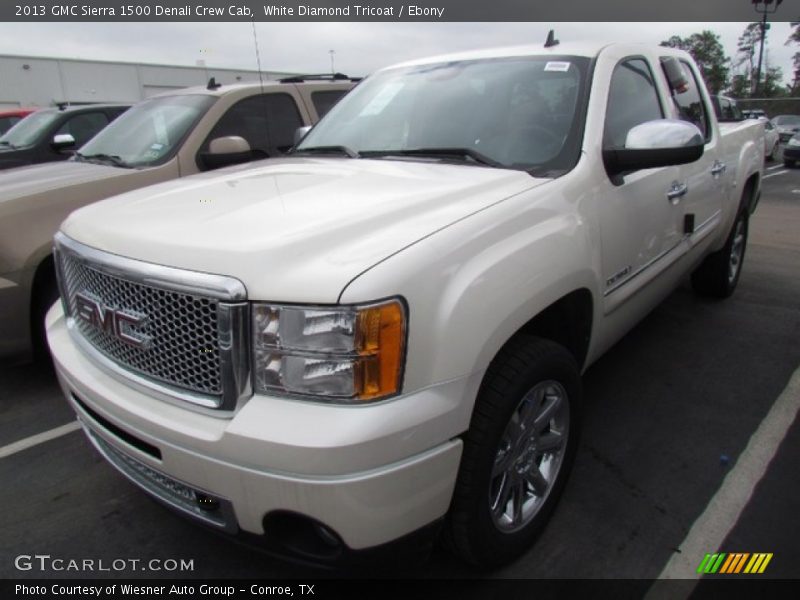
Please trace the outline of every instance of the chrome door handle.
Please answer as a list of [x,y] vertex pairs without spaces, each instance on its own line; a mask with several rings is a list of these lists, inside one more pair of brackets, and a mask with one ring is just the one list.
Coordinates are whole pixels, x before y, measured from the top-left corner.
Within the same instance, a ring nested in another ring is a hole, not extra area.
[[688,183],[680,183],[676,181],[672,183],[672,184],[669,190],[666,195],[668,199],[673,205],[677,205],[682,197],[688,192]]
[[712,175],[715,176],[719,175],[725,172],[727,168],[725,164],[716,160],[711,170]]

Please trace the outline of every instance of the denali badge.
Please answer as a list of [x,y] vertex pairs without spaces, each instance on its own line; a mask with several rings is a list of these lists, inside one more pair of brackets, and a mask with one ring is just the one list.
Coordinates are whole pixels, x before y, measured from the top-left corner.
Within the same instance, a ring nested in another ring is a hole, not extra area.
[[77,318],[81,319],[87,323],[128,344],[138,348],[146,348],[149,344],[151,337],[134,334],[130,327],[143,324],[147,317],[128,313],[107,306],[103,306],[101,302],[84,293],[76,293],[75,299]]

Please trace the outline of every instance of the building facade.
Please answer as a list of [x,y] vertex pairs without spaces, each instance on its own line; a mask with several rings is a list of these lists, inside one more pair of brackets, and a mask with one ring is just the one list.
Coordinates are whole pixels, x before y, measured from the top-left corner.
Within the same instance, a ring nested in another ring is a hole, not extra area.
[[[78,104],[104,102],[118,102],[133,103],[157,94],[190,86],[203,85],[212,77],[220,84],[259,81],[259,72],[254,70],[238,70],[209,67],[199,62],[198,66],[180,66],[24,56],[0,55],[0,109],[22,107],[41,107],[57,105],[61,103]],[[263,80],[284,77],[294,73],[267,71],[262,73]]]

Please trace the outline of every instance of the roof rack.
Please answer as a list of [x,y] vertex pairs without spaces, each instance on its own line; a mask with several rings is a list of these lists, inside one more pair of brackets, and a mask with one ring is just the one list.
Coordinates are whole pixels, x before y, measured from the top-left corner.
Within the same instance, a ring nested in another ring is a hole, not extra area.
[[361,80],[361,77],[350,77],[344,74],[336,72],[338,73],[316,74],[309,74],[295,75],[279,79],[279,83],[301,83],[307,81],[346,81],[357,82]]

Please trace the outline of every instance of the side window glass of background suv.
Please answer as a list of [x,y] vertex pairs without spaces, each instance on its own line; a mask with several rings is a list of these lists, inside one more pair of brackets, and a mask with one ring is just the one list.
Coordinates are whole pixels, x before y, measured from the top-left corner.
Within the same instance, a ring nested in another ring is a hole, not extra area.
[[75,144],[74,148],[77,149],[87,142],[109,123],[108,117],[102,112],[87,113],[80,114],[70,118],[59,128],[57,134],[71,134],[75,140]]
[[626,60],[617,65],[611,79],[604,131],[604,148],[623,148],[630,129],[642,123],[663,118],[663,112],[650,68],[645,60],[636,58]]
[[311,93],[311,98],[319,118],[322,118],[345,94],[347,90],[325,90],[321,91],[315,91]]
[[672,95],[678,118],[689,122],[697,126],[700,130],[706,142],[710,141],[711,135],[711,129],[709,125],[707,111],[700,94],[697,80],[688,64],[684,61],[680,61],[685,76],[688,82],[688,86],[686,90],[680,93],[673,90]]
[[124,106],[120,107],[115,107],[109,108],[106,112],[110,120],[114,120],[126,111],[130,107]]
[[210,141],[218,137],[237,136],[244,138],[250,146],[254,160],[278,155],[291,147],[295,130],[303,124],[293,96],[283,93],[273,93],[246,98],[231,106],[214,127],[204,143],[200,153],[207,152]]

